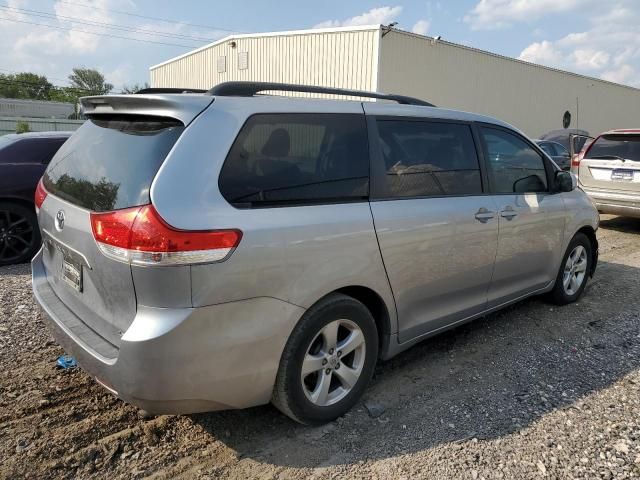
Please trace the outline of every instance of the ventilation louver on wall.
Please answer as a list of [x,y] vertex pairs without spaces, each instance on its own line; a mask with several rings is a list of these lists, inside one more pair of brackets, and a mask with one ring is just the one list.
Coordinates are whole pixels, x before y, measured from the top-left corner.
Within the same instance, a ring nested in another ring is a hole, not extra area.
[[239,70],[243,70],[248,69],[248,54],[247,50],[242,52],[238,52],[238,68]]
[[218,73],[222,73],[226,72],[226,56],[219,56],[217,60],[217,71]]

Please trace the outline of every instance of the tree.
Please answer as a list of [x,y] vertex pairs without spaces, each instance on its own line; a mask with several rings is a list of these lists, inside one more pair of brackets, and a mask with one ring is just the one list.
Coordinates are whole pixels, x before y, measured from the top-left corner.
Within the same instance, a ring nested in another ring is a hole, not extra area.
[[140,86],[139,84],[135,84],[130,87],[126,85],[124,85],[122,89],[122,93],[127,94],[133,94],[143,89],[150,88],[149,82],[145,82],[144,85]]
[[28,123],[23,121],[16,123],[16,133],[20,134],[30,132],[30,127]]
[[5,98],[27,99],[38,100],[48,100],[54,86],[49,82],[45,76],[27,72],[13,74],[0,74],[0,97]]
[[71,88],[80,91],[85,91],[84,95],[103,95],[108,93],[113,89],[113,85],[105,81],[105,77],[98,71],[94,69],[82,68],[73,68],[72,74],[69,75],[69,79],[71,84]]

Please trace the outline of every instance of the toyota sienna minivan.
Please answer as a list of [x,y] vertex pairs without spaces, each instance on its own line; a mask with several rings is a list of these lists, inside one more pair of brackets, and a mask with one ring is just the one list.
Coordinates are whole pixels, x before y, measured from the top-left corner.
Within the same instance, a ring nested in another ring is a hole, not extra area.
[[[403,96],[290,85],[234,82],[220,85],[209,91],[153,89],[135,95],[86,97],[81,100],[88,121],[59,149],[37,188],[36,203],[44,245],[32,261],[34,292],[59,342],[95,380],[122,399],[150,412],[175,414],[248,407],[271,402],[292,419],[307,424],[325,423],[345,413],[363,394],[378,359],[388,359],[424,339],[532,295],[547,293],[558,305],[573,302],[581,296],[598,260],[598,213],[569,172],[563,172],[527,137],[504,122],[484,116],[432,107],[425,102]],[[377,99],[382,101],[348,101],[282,97],[258,93],[290,90]]]

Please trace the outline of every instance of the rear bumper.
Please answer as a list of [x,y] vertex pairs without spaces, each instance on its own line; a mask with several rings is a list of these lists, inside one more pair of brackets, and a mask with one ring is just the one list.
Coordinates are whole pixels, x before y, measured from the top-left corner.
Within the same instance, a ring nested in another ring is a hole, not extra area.
[[179,414],[235,408],[242,408],[269,403],[282,351],[292,329],[304,310],[300,307],[272,298],[258,298],[198,308],[167,309],[139,306],[135,319],[122,337],[120,345],[116,348],[91,330],[60,301],[48,284],[40,251],[32,261],[33,290],[57,341],[69,353],[75,356],[80,366],[100,383],[122,399],[154,414]]
[[581,187],[585,192],[593,201],[599,212],[609,214],[633,217],[640,217],[640,194],[606,191],[607,190],[591,189]]

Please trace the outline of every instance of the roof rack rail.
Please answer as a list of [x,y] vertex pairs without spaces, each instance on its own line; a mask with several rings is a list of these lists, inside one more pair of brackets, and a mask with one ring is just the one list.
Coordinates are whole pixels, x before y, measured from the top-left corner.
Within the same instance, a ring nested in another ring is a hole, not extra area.
[[435,105],[420,99],[402,95],[356,90],[338,88],[290,84],[266,82],[256,82],[232,81],[218,84],[207,92],[213,96],[253,96],[261,92],[268,91],[280,91],[327,94],[371,98],[394,101],[402,104],[435,107]]
[[144,88],[134,93],[137,94],[171,94],[194,93],[205,93],[208,91],[203,89],[185,88],[169,88],[159,87],[157,88]]

